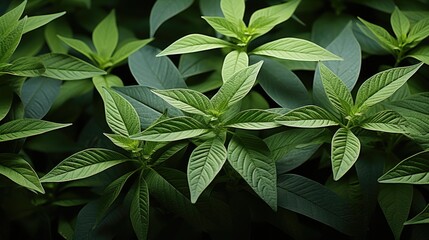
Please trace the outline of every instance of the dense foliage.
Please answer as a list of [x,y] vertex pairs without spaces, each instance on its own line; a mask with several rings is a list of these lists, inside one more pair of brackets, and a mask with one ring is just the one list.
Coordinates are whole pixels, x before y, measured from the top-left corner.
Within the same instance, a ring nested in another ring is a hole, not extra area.
[[425,240],[429,235],[429,106],[429,0],[324,0],[157,0],[151,1],[119,0],[17,0],[0,1],[0,239],[273,239],[371,239],[375,238]]

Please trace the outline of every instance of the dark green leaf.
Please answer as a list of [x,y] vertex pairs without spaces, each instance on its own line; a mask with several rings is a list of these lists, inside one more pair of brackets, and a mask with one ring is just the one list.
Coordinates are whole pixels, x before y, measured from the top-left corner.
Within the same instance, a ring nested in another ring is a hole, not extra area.
[[194,0],[183,0],[179,1],[173,0],[157,0],[153,6],[151,10],[150,17],[149,22],[150,20],[150,36],[153,37],[158,28],[166,21],[181,12],[190,7]]
[[25,82],[22,89],[22,95],[21,99],[24,105],[25,117],[32,118],[41,119],[47,114],[59,93],[61,85],[61,81],[49,78],[43,77],[38,77],[36,78],[32,78],[26,81]]
[[138,239],[143,240],[147,239],[147,237],[149,226],[149,192],[148,185],[145,180],[143,172],[141,173],[137,183],[136,191],[132,200],[130,210],[130,216],[132,225]]
[[424,210],[414,217],[413,218],[409,220],[404,223],[405,225],[418,224],[425,224],[429,223],[429,205],[427,205]]
[[35,119],[17,119],[0,125],[0,142],[14,140],[26,137],[28,137],[44,133],[50,131],[69,126],[72,124],[63,124],[51,122]]

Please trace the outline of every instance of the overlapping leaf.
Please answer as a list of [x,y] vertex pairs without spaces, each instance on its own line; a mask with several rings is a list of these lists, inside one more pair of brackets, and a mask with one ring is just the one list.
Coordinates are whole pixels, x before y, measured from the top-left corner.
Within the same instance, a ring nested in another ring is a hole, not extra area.
[[331,160],[333,176],[334,180],[338,180],[348,172],[354,164],[359,156],[360,150],[361,145],[359,139],[354,135],[352,131],[344,128],[340,128],[334,135],[332,140],[331,149]]
[[331,126],[339,125],[335,117],[325,110],[324,109],[314,105],[306,106],[292,110],[285,114],[277,118],[276,121],[280,124],[287,126],[294,127],[311,128],[315,128]]
[[19,119],[10,121],[0,125],[0,142],[14,140],[26,137],[28,137],[40,134],[72,125],[70,124],[63,124],[51,122],[35,119]]

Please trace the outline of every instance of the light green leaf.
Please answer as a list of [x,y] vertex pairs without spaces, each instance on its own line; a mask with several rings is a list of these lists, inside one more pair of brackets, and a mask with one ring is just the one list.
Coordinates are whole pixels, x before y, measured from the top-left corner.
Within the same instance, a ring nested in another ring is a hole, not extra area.
[[110,128],[114,133],[119,134],[125,136],[129,136],[140,132],[140,122],[139,117],[136,111],[130,103],[120,95],[112,90],[104,89],[104,96],[103,98],[105,109],[106,120]]
[[216,38],[204,35],[198,34],[190,34],[179,39],[173,43],[156,56],[163,56],[167,55],[180,54],[196,52],[218,48],[233,47],[234,45],[226,41]]
[[95,61],[95,60],[92,56],[94,53],[86,43],[82,41],[77,39],[69,38],[61,36],[59,36],[57,37],[67,45],[85,56],[89,59],[93,61]]
[[283,125],[292,127],[311,128],[315,128],[331,126],[339,125],[338,120],[328,112],[322,108],[314,105],[306,106],[292,110],[276,119],[276,122]]
[[429,223],[429,203],[422,212],[421,212],[411,219],[405,222],[404,225],[421,224],[425,224]]
[[26,3],[27,5],[27,0],[23,1],[23,2],[13,9],[5,13],[4,15],[0,16],[0,36],[3,36],[12,30],[15,26],[25,9]]
[[21,39],[23,33],[24,25],[25,27],[27,17],[25,17],[17,23],[13,23],[13,28],[9,31],[0,36],[0,62],[7,62],[12,55],[15,51]]
[[300,0],[292,0],[285,3],[280,4],[272,6],[258,10],[252,14],[249,23],[249,28],[250,32],[256,32],[258,36],[262,35],[268,32],[277,25],[289,19],[292,15],[300,2]]
[[43,76],[49,77],[62,80],[77,80],[82,79],[89,78],[107,73],[97,68],[92,65],[85,62],[77,58],[68,55],[55,53],[52,53],[39,56],[45,66],[46,70]]
[[402,11],[397,7],[395,7],[395,9],[392,14],[390,20],[392,28],[398,40],[402,41],[402,42],[406,40],[408,33],[410,29],[410,23],[408,19]]
[[413,42],[414,43],[418,43],[424,39],[429,36],[429,17],[425,18],[420,20],[412,26],[409,32],[408,36],[408,40]]
[[322,63],[320,63],[319,66],[322,83],[326,94],[331,104],[345,116],[347,116],[351,113],[351,109],[354,104],[352,96],[350,92],[346,86],[340,78],[336,75],[327,67]]
[[13,92],[9,89],[5,87],[1,87],[0,90],[0,121],[7,115],[12,105],[13,96]]
[[89,177],[101,172],[116,165],[132,160],[125,156],[121,154],[111,150],[96,148],[91,149],[87,149],[76,153],[65,159],[44,176],[41,178],[41,182],[63,182],[81,179]]
[[104,97],[104,92],[103,88],[110,89],[113,87],[123,87],[124,85],[122,81],[118,76],[110,74],[106,75],[104,75],[96,76],[92,78],[92,81],[100,96]]
[[[423,46],[411,51],[410,55],[408,55],[408,57],[412,57],[428,65],[429,65],[429,46]],[[428,23],[429,25],[429,20]]]
[[249,66],[249,59],[247,53],[242,51],[234,50],[227,54],[224,60],[222,68],[222,78],[223,82],[225,82],[235,73]]
[[197,91],[189,89],[172,89],[168,90],[152,90],[155,94],[163,99],[171,105],[183,111],[204,116],[208,114],[209,111],[213,109],[212,103],[210,101],[208,97],[201,93]]
[[334,180],[337,181],[349,171],[356,161],[359,155],[361,146],[359,139],[354,135],[352,131],[344,128],[340,128],[334,135],[332,140],[331,149],[331,160],[333,176]]
[[215,30],[219,33],[224,35],[238,39],[240,39],[243,34],[238,26],[232,22],[224,18],[220,17],[207,17],[203,16],[202,18]]
[[100,57],[104,60],[109,60],[117,46],[119,37],[118,33],[118,29],[116,23],[115,11],[113,10],[97,25],[92,34],[92,39],[97,52]]
[[145,180],[143,172],[142,172],[138,180],[136,190],[130,206],[130,215],[131,221],[134,231],[136,235],[139,240],[146,240],[149,228],[149,192],[148,185]]
[[365,81],[360,87],[356,96],[356,105],[361,111],[386,99],[398,90],[422,65],[422,63],[414,65],[411,66],[394,68],[378,73],[374,75]]
[[67,12],[59,12],[59,13],[43,15],[39,16],[34,16],[28,17],[28,18],[23,31],[23,34],[38,28],[44,25],[45,25],[53,20],[62,16]]
[[195,203],[201,194],[208,186],[219,172],[224,164],[226,160],[227,156],[227,151],[222,141],[218,138],[213,138],[206,141],[193,150],[190,156],[187,169],[187,173],[190,191],[191,198],[191,202]]
[[64,18],[52,22],[45,26],[44,32],[45,40],[51,52],[56,53],[61,53],[66,54],[69,50],[67,45],[59,38],[59,36],[70,37],[72,36],[72,31],[70,26],[68,22]]
[[400,184],[392,184],[386,185],[382,184],[379,191],[378,200],[379,204],[390,227],[393,233],[395,240],[399,240],[404,226],[404,222],[407,220],[409,213],[412,201],[413,195],[413,188],[414,187]]
[[158,28],[166,21],[191,6],[194,0],[179,0],[181,1],[173,0],[157,0],[153,6],[151,10],[149,21],[150,25],[150,36],[153,37]]
[[217,111],[221,112],[223,111],[232,105],[238,102],[245,97],[246,94],[250,91],[254,84],[256,80],[257,75],[263,63],[262,61],[259,62],[241,70],[235,73],[229,78],[212,98],[211,101]]
[[239,22],[243,20],[245,9],[245,1],[243,0],[221,0],[220,3],[221,9],[223,14],[227,20],[238,25]]
[[19,185],[27,188],[33,191],[36,191],[43,194],[45,192],[36,173],[28,162],[21,156],[16,154],[4,153],[0,153],[0,174],[3,175]]
[[191,138],[201,135],[209,131],[209,127],[191,117],[184,116],[182,117],[176,117],[163,120],[149,127],[142,132],[131,136],[132,139],[148,141],[161,142],[174,141]]
[[366,21],[358,17],[358,18],[366,27],[367,28],[361,27],[363,26],[358,25],[361,29],[366,35],[379,43],[383,48],[392,53],[396,49],[398,45],[397,40],[390,35],[388,31],[383,28],[379,26]]
[[104,135],[110,139],[115,145],[129,151],[137,150],[139,146],[139,141],[131,139],[128,137],[117,134],[110,134],[104,133]]
[[23,57],[15,60],[9,65],[6,67],[0,69],[0,73],[4,73],[17,76],[32,77],[36,77],[41,75],[45,72],[45,68],[38,58],[34,57]]
[[339,60],[343,59],[334,54],[312,42],[303,39],[293,38],[283,38],[273,41],[269,42],[263,45],[258,47],[251,52],[251,54],[263,55],[268,56],[284,59],[294,60],[301,61],[318,61]]
[[44,133],[50,131],[69,126],[72,124],[63,124],[51,122],[35,119],[17,119],[0,125],[0,142],[13,140],[36,135]]
[[135,40],[127,43],[122,46],[115,51],[111,59],[113,65],[115,65],[121,62],[127,58],[132,54],[137,51],[141,48],[146,45],[154,39],[145,39],[143,40]]
[[393,111],[388,110],[386,111],[382,111],[366,119],[361,123],[361,127],[368,130],[384,132],[391,133],[406,133],[407,125],[407,120],[403,117],[397,113]]
[[263,141],[254,135],[235,134],[228,145],[228,160],[231,165],[246,181],[252,188],[273,210],[277,209],[276,167],[274,162],[271,158],[269,149]]
[[429,151],[424,151],[413,155],[405,159],[398,164],[380,177],[378,180],[381,183],[393,183],[416,184],[429,184],[429,163],[428,165],[429,157]]
[[244,129],[254,130],[258,130],[274,128],[280,126],[275,120],[276,118],[280,116],[279,114],[260,109],[250,109],[248,110],[242,111],[236,114],[230,118],[224,123],[225,127],[230,127]]

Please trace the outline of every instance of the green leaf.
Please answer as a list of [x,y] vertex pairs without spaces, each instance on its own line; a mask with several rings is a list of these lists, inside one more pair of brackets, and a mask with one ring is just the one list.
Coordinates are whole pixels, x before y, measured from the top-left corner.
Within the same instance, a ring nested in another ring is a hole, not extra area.
[[34,57],[22,57],[15,60],[9,65],[0,69],[0,73],[4,73],[17,76],[31,77],[35,77],[40,76],[45,72],[45,68],[38,58]]
[[336,132],[333,137],[331,147],[331,160],[333,176],[334,180],[337,181],[349,171],[356,161],[358,157],[360,152],[361,144],[358,138],[354,135],[352,131],[344,128],[339,128]]
[[224,18],[220,17],[209,17],[203,16],[202,18],[215,30],[219,33],[224,35],[238,39],[240,39],[242,35],[241,30],[237,25],[230,21]]
[[72,124],[63,124],[51,122],[35,119],[17,119],[0,125],[0,142],[9,141],[32,136],[44,133],[50,131],[69,126]]
[[295,38],[283,38],[281,39],[275,40],[262,45],[253,50],[251,54],[263,55],[277,58],[301,61],[318,61],[339,60],[343,59],[334,54],[312,42],[306,40]]
[[127,137],[117,134],[110,134],[104,133],[104,135],[110,139],[115,145],[129,151],[132,151],[138,149],[139,145],[139,141],[130,139],[131,138]]
[[44,32],[45,40],[51,52],[56,53],[61,53],[66,54],[68,51],[68,47],[60,38],[60,36],[69,37],[73,36],[72,35],[72,31],[70,26],[68,22],[64,19],[60,19],[50,23],[45,27]]
[[118,33],[118,29],[116,23],[115,11],[113,10],[97,25],[92,34],[92,39],[97,52],[100,57],[104,60],[110,59],[113,53],[117,46],[119,37]]
[[190,191],[191,198],[191,202],[195,203],[201,194],[208,186],[219,172],[224,164],[226,160],[227,156],[227,151],[222,141],[218,138],[213,138],[206,141],[193,150],[190,156],[187,169],[187,173]]
[[245,97],[246,94],[250,91],[254,84],[256,80],[257,75],[261,67],[263,62],[261,61],[235,73],[229,78],[212,98],[211,101],[217,111],[221,112],[223,111],[232,105],[238,102]]
[[277,210],[277,199],[276,176],[276,167],[274,161],[271,159],[269,149],[263,141],[257,137],[252,135],[235,134],[228,145],[228,160],[231,165],[246,181],[252,188],[273,210]]
[[128,60],[131,72],[139,85],[159,89],[182,88],[186,88],[186,84],[183,78],[180,73],[177,69],[172,61],[167,57],[155,57],[159,52],[159,50],[149,45],[145,46],[130,56]]
[[208,50],[212,49],[230,47],[234,47],[234,45],[226,41],[216,38],[204,35],[198,34],[191,34],[181,38],[174,42],[156,56],[163,56],[167,55],[180,54],[196,52]]
[[[408,55],[408,57],[412,57],[428,65],[429,65],[429,46],[423,46],[421,47],[414,49],[416,50],[411,51],[410,55]],[[429,20],[428,23],[429,25]]]
[[245,9],[245,1],[243,0],[221,0],[220,3],[221,9],[223,14],[227,20],[237,25],[243,20]]
[[408,41],[412,41],[414,43],[418,43],[429,36],[429,17],[427,17],[425,18],[420,20],[412,26],[408,34]]
[[369,130],[376,131],[391,133],[406,133],[407,125],[407,120],[403,117],[394,111],[386,110],[387,111],[382,111],[364,120],[363,121],[360,126],[365,129]]
[[416,184],[429,184],[429,166],[428,162],[429,156],[429,151],[422,151],[407,158],[402,161],[394,167],[380,177],[378,180],[381,183],[393,183]]
[[285,3],[272,6],[255,11],[251,16],[249,23],[249,30],[257,33],[256,36],[262,35],[268,32],[277,25],[289,19],[292,15],[300,2],[300,0],[292,0]]
[[258,130],[274,128],[280,126],[275,120],[275,118],[279,117],[279,114],[259,109],[250,109],[248,110],[242,111],[236,114],[227,120],[224,124],[225,127],[230,127],[244,129],[254,130]]
[[209,99],[203,94],[197,91],[189,89],[172,89],[168,90],[152,90],[155,94],[163,99],[171,105],[181,110],[186,112],[205,116],[213,108],[212,104]]
[[421,224],[425,224],[429,223],[429,205],[427,205],[424,210],[411,219],[405,222],[404,225]]
[[7,62],[12,55],[15,51],[21,39],[26,22],[27,17],[25,17],[17,23],[18,24],[13,23],[13,27],[11,31],[4,33],[4,35],[0,35],[0,62]]
[[36,191],[43,194],[45,192],[36,173],[28,162],[21,156],[16,154],[4,153],[0,153],[0,174],[3,175],[19,185],[28,188],[29,190]]
[[329,226],[345,234],[352,236],[356,236],[359,232],[359,224],[357,216],[354,213],[351,205],[329,189],[319,183],[301,176],[293,174],[285,174],[278,177],[278,205],[283,208],[293,211],[313,219]]
[[93,61],[95,61],[95,59],[91,56],[94,54],[90,47],[84,42],[80,40],[71,38],[63,37],[64,36],[59,36],[57,37],[67,45],[85,56],[89,59]]
[[405,84],[408,79],[422,66],[422,62],[421,64],[411,65],[412,66],[394,68],[378,73],[374,75],[365,81],[360,87],[356,96],[356,105],[361,111],[382,101],[389,97],[398,90],[401,86]]
[[379,190],[378,201],[386,219],[393,233],[395,240],[399,240],[404,226],[404,222],[407,220],[409,213],[412,201],[413,193],[413,187],[411,186],[395,184],[387,185],[381,185]]
[[55,53],[52,53],[39,56],[45,66],[46,70],[43,76],[49,77],[62,80],[77,80],[82,79],[89,78],[107,73],[97,68],[92,65],[85,62],[77,58],[68,55]]
[[136,111],[130,103],[119,94],[112,90],[104,89],[104,98],[103,98],[105,109],[106,120],[110,128],[114,133],[119,134],[125,136],[130,136],[139,132],[140,132],[140,122],[139,117]]
[[68,157],[61,162],[50,171],[46,175],[41,178],[41,182],[63,182],[81,179],[89,177],[101,172],[107,169],[122,163],[132,160],[125,156],[117,152],[111,150],[96,148],[91,149],[87,149],[76,153]]
[[398,45],[397,40],[390,35],[388,31],[383,28],[379,26],[366,21],[358,17],[358,19],[366,26],[366,30],[364,27],[359,26],[361,29],[366,35],[379,43],[383,48],[392,53],[396,49]]
[[292,110],[276,119],[277,123],[287,126],[293,127],[310,128],[315,128],[331,126],[339,125],[338,120],[328,112],[322,108],[314,105],[306,106]]
[[23,31],[23,34],[38,28],[42,26],[47,24],[55,19],[60,17],[64,15],[67,12],[59,12],[59,13],[43,15],[39,16],[35,16],[29,17],[28,18]]
[[136,190],[131,203],[130,210],[130,215],[131,221],[134,231],[136,235],[139,240],[146,240],[149,228],[149,192],[148,185],[145,180],[143,172],[141,173],[137,185]]
[[392,14],[390,20],[392,28],[397,38],[401,41],[405,41],[407,37],[408,33],[410,29],[410,23],[408,19],[402,11],[397,7],[395,7],[395,9]]
[[0,36],[3,36],[12,30],[15,26],[25,9],[27,2],[27,0],[23,1],[23,2],[13,9],[5,13],[4,15],[0,16]]
[[137,51],[141,48],[146,45],[154,39],[145,39],[143,40],[137,40],[131,41],[127,43],[120,47],[116,50],[111,58],[112,64],[115,65],[121,62],[127,58],[132,54]]
[[249,66],[249,61],[247,53],[242,51],[234,50],[227,54],[224,60],[222,68],[222,76],[223,82],[225,82],[235,73]]
[[181,12],[188,8],[193,4],[193,0],[183,0],[179,1],[173,0],[157,0],[153,6],[151,10],[149,22],[150,24],[150,36],[153,37],[160,26],[166,21]]
[[211,71],[216,70],[223,60],[223,58],[216,56],[210,51],[205,52],[201,52],[181,55],[178,69],[183,77],[187,78],[193,76],[203,73]]
[[326,94],[331,104],[345,116],[347,116],[351,113],[351,109],[354,104],[352,96],[350,92],[346,86],[341,79],[322,63],[320,63],[319,68],[323,86]]
[[124,85],[122,81],[118,76],[110,74],[106,74],[108,75],[102,75],[93,77],[92,80],[92,81],[100,96],[104,97],[104,92],[103,88],[110,89],[113,87],[123,87]]
[[174,141],[191,138],[201,135],[209,131],[209,127],[191,117],[184,116],[182,117],[176,117],[163,120],[152,125],[142,132],[131,136],[132,139],[147,141],[162,142]]
[[41,119],[47,114],[54,102],[59,93],[61,85],[61,81],[53,79],[42,77],[37,77],[26,80],[22,88],[22,92],[21,99],[24,105],[25,117],[30,118],[34,118]]
[[11,108],[13,99],[13,92],[9,89],[5,87],[1,87],[0,90],[0,121],[4,118],[5,118]]

